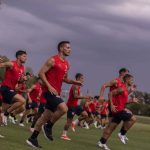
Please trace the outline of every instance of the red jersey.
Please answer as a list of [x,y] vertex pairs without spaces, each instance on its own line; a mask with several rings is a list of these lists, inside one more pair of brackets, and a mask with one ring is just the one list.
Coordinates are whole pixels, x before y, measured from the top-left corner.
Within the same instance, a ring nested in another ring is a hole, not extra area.
[[[67,60],[63,60],[59,57],[61,56],[56,55],[56,56],[51,57],[53,58],[55,62],[54,66],[50,69],[48,71],[46,74],[46,77],[50,85],[55,88],[59,95],[60,95],[61,91],[62,84],[64,77],[67,72],[69,68],[69,64]],[[48,90],[46,87],[46,91]]]
[[108,113],[108,102],[105,101],[102,105],[103,109],[101,110],[101,114],[107,115]]
[[[0,92],[0,103],[2,100],[2,96]],[[0,82],[0,86],[1,88],[1,84]]]
[[128,100],[128,89],[124,83],[120,82],[119,85],[120,86],[117,88],[122,88],[123,89],[123,93],[120,94],[112,97],[112,101],[115,106],[116,106],[117,112],[119,112],[123,110],[124,110],[125,107]]
[[[75,96],[74,95],[73,90],[75,85],[72,85],[72,86],[69,93],[69,97],[67,102],[67,106],[70,107],[77,107],[78,105],[78,99],[73,97]],[[78,86],[78,95],[80,95],[80,86]]]
[[18,88],[21,90],[23,90],[21,91],[15,91],[19,94],[21,95],[25,92],[21,92],[23,91],[26,90],[27,88],[27,86],[25,82],[21,83],[18,83]]
[[32,101],[36,102],[40,101],[37,99],[40,98],[42,93],[42,91],[41,86],[38,82],[34,84],[35,87],[34,88],[29,94],[30,97]]
[[46,100],[43,95],[43,94],[42,92],[40,99],[40,103],[45,104],[46,104]]
[[17,83],[20,78],[24,73],[24,66],[22,65],[19,66],[16,61],[10,61],[13,63],[13,67],[11,68],[6,68],[6,70],[3,82],[2,81],[2,85],[6,86],[14,90],[15,90],[15,87]]
[[96,112],[96,105],[94,101],[92,101],[89,105],[89,107],[91,111],[92,112]]

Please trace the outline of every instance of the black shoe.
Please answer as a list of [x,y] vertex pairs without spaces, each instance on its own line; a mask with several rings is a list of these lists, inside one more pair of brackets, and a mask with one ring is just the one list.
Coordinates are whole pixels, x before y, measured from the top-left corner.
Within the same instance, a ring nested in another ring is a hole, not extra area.
[[47,128],[46,125],[46,124],[42,126],[42,130],[46,139],[50,140],[48,141],[53,141],[52,130],[52,128]]
[[42,148],[38,143],[37,139],[33,139],[29,138],[30,139],[26,140],[26,143],[30,146],[34,147],[35,148]]

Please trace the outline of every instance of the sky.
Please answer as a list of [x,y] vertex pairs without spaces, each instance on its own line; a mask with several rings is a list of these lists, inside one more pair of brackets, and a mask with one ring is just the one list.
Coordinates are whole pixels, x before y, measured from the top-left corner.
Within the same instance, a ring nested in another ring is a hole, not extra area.
[[[84,94],[88,88],[90,93],[94,95],[99,93],[99,90],[102,84],[111,80],[118,76],[118,70],[123,67],[128,68],[135,79],[138,89],[142,91],[150,92],[150,86],[149,82],[150,72],[149,66],[150,66],[150,8],[150,2],[147,0],[77,0],[19,0],[2,0],[2,3],[0,7],[0,55],[4,55],[11,59],[15,59],[14,56],[15,52],[19,49],[25,49],[28,53],[28,59],[26,66],[32,67],[35,74],[38,74],[38,72],[43,63],[50,57],[57,54],[57,43],[63,40],[68,40],[71,42],[72,52],[68,58],[71,67],[69,73],[70,78],[74,78],[74,75],[78,72],[85,74],[85,83],[83,89]],[[69,86],[65,86],[62,88],[69,88]]]

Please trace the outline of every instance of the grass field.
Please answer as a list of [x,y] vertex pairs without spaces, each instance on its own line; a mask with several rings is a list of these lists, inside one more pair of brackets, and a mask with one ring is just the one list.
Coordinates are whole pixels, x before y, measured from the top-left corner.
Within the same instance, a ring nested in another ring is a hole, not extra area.
[[[76,133],[73,133],[70,129],[69,135],[72,140],[73,141],[64,141],[60,139],[60,135],[61,135],[65,120],[65,117],[64,117],[55,125],[53,134],[54,136],[54,141],[52,142],[47,141],[44,137],[42,132],[39,137],[39,143],[43,146],[42,150],[96,150],[101,149],[96,146],[96,144],[102,134],[102,130],[98,129],[95,129],[92,125],[90,130],[80,129],[82,128],[77,128]],[[127,145],[125,145],[121,144],[117,136],[118,130],[115,131],[112,136],[108,142],[108,146],[113,150],[150,150],[150,124],[142,123],[137,122],[135,125],[127,135],[129,139],[129,141]],[[31,148],[26,144],[26,140],[30,135],[30,131],[29,133],[28,127],[21,127],[17,125],[13,125],[11,124],[7,126],[9,127],[1,127],[0,129],[0,133],[6,136],[5,137],[4,139],[0,139],[0,150],[30,150],[33,148]]]

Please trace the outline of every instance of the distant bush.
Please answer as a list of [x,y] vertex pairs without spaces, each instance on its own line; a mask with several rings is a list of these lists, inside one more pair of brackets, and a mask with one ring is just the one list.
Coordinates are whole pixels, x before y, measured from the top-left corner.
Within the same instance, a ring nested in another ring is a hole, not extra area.
[[136,115],[149,116],[150,116],[150,105],[148,104],[130,104],[126,106],[128,107],[126,108],[128,108]]

